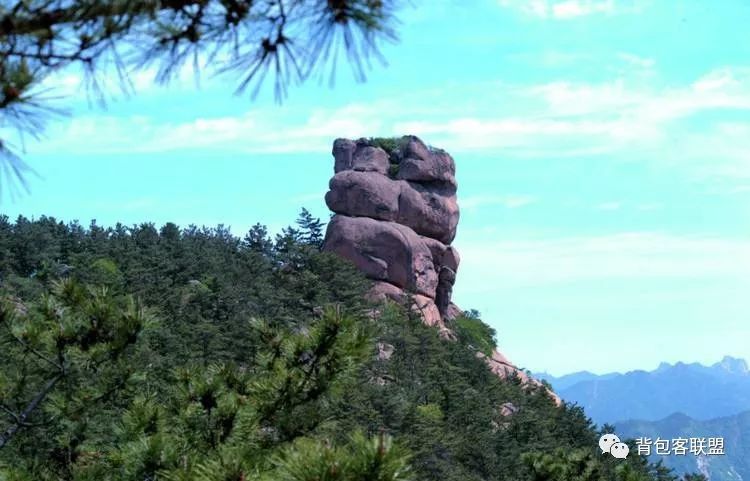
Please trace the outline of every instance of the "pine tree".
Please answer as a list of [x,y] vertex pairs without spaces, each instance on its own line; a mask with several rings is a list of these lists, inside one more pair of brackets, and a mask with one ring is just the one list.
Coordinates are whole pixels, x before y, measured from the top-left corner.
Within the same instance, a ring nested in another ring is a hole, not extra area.
[[64,472],[80,438],[80,434],[102,406],[115,400],[137,376],[137,344],[143,332],[153,326],[154,320],[151,314],[130,297],[113,298],[106,289],[86,288],[71,280],[56,282],[51,293],[35,303],[27,304],[17,298],[5,298],[0,309],[0,407],[2,423],[0,427],[0,460],[15,459],[34,464],[47,447],[59,453],[68,453],[58,461]]
[[[528,481],[557,478],[542,464],[538,469],[525,463],[523,454],[564,466],[571,481],[588,475],[572,452],[592,462],[605,479],[616,481],[676,481],[669,469],[632,452],[626,461],[586,454],[595,452],[600,434],[579,406],[556,406],[542,390],[525,388],[518,379],[499,380],[476,355],[477,340],[492,338],[472,314],[473,330],[453,341],[443,340],[415,314],[399,305],[371,306],[362,299],[369,283],[353,265],[300,240],[301,228],[288,236],[282,249],[251,250],[223,228],[187,227],[179,233],[171,225],[157,230],[153,225],[86,228],[49,218],[11,222],[0,216],[0,297],[8,301],[0,331],[0,397],[0,430],[5,431],[57,370],[13,338],[12,333],[55,362],[59,324],[48,320],[62,318],[76,333],[65,355],[76,369],[59,382],[0,452],[0,479],[18,481],[188,479],[302,480],[335,475],[354,480],[383,479],[388,472],[449,481]],[[118,324],[130,310],[127,293],[135,293],[159,315],[159,324],[139,332],[136,341],[118,356],[97,366],[86,360],[112,349],[108,327],[88,335],[95,320],[98,327]],[[65,266],[73,295],[48,291]],[[113,286],[107,291],[84,289],[80,283],[96,280]],[[376,354],[375,343],[391,346],[387,358]],[[382,460],[373,455],[381,444],[386,448]],[[404,471],[404,450],[408,450],[410,471]],[[367,475],[354,467],[375,466]],[[323,310],[323,306],[338,305],[338,311]],[[377,339],[363,335],[372,327]],[[258,237],[270,246],[266,232]],[[363,431],[359,442],[351,435]],[[511,404],[513,414],[502,413]]]
[[[156,66],[155,80],[164,83],[172,79],[184,64],[192,64],[195,71],[208,70],[213,73],[240,72],[237,94],[251,88],[256,95],[268,71],[275,74],[274,89],[277,100],[285,97],[289,85],[303,80],[330,65],[332,77],[341,45],[357,79],[362,79],[371,57],[380,58],[380,41],[395,41],[394,20],[395,0],[280,0],[259,2],[250,0],[124,0],[38,1],[14,0],[0,4],[0,128],[16,128],[22,134],[37,136],[43,128],[47,117],[64,113],[50,107],[42,82],[53,73],[71,65],[81,68],[86,75],[86,84],[101,98],[103,79],[113,65],[123,88],[129,90],[128,74],[134,70]],[[22,182],[30,169],[17,155],[17,147],[0,137],[0,173]]]
[[319,218],[314,218],[310,212],[306,208],[302,208],[297,220],[296,223],[301,230],[300,239],[303,243],[317,247],[321,247],[323,240],[323,229],[325,225]]
[[242,242],[242,247],[266,255],[270,255],[273,247],[273,243],[268,234],[266,226],[257,223],[252,226],[245,236]]
[[139,481],[144,479],[185,480],[269,480],[309,481],[326,479],[348,481],[399,481],[409,479],[408,455],[385,434],[371,439],[355,432],[346,442],[336,445],[317,430],[326,421],[324,408],[338,391],[344,388],[370,352],[371,340],[363,320],[346,315],[335,309],[329,309],[304,332],[282,331],[258,320],[251,324],[262,340],[262,349],[246,365],[216,364],[206,367],[191,365],[175,370],[169,383],[154,385],[144,381],[116,422],[108,424],[111,436],[88,432],[88,438],[79,429],[75,444],[67,446],[70,452],[66,466],[57,464],[54,449],[38,452],[36,462],[23,462],[8,466],[0,465],[0,478],[19,479],[59,479]]

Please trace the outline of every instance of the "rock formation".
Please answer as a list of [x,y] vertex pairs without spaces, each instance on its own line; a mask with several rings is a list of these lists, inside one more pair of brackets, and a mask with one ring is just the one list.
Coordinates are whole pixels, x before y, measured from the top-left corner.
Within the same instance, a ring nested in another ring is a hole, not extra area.
[[[369,294],[370,299],[403,302],[408,298],[427,324],[438,328],[444,337],[455,338],[448,325],[462,312],[451,300],[452,291],[460,261],[458,253],[451,243],[455,237],[459,219],[454,160],[447,152],[429,147],[415,136],[405,136],[400,139],[360,140],[338,139],[333,143],[334,171],[325,199],[328,206],[335,214],[328,225],[324,248],[353,262],[374,284]],[[489,357],[480,354],[493,371],[502,377],[515,373],[526,382],[535,382],[498,352]]]

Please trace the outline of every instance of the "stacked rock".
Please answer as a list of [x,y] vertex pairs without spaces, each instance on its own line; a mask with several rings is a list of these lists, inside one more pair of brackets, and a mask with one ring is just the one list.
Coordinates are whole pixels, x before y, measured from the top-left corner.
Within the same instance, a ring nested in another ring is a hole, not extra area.
[[324,248],[352,261],[368,277],[376,282],[369,296],[375,299],[403,300],[405,292],[411,294],[415,304],[427,324],[445,329],[445,321],[461,312],[450,301],[459,261],[458,252],[450,245],[456,234],[459,217],[456,195],[455,162],[446,152],[428,147],[418,137],[408,136],[391,141],[387,152],[374,141],[338,139],[334,142],[335,173],[329,184],[329,191],[325,197],[327,205],[335,214],[328,226]]
[[[374,300],[391,299],[402,303],[410,298],[426,324],[438,327],[445,338],[456,338],[446,322],[460,315],[462,311],[450,301],[459,263],[459,254],[451,244],[455,237],[459,218],[454,159],[444,151],[428,147],[418,137],[406,136],[400,139],[360,140],[337,139],[333,144],[334,172],[325,199],[328,206],[335,214],[328,225],[323,248],[350,260],[369,278],[375,282],[368,296]],[[489,356],[476,352],[499,377],[517,376],[526,384],[539,386],[539,382],[514,365],[500,351],[494,350]],[[550,390],[549,395],[560,405],[560,399]]]

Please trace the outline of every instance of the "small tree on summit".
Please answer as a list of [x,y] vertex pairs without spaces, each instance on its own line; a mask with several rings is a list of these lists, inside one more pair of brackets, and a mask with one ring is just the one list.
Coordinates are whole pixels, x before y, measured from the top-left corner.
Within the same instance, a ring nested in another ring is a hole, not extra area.
[[296,222],[301,231],[300,235],[300,239],[303,243],[319,247],[323,244],[323,229],[326,225],[319,218],[315,218],[306,208],[303,207]]

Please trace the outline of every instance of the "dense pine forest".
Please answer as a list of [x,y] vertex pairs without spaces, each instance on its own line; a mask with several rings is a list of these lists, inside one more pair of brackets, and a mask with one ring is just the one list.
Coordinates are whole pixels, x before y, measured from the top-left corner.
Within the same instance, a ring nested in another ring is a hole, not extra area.
[[666,481],[678,478],[634,453],[626,461],[603,455],[597,448],[599,433],[578,406],[556,407],[542,389],[525,387],[517,379],[503,381],[491,373],[475,352],[493,343],[494,332],[472,311],[453,323],[458,341],[443,340],[414,314],[397,305],[369,305],[363,296],[369,284],[353,266],[320,249],[324,224],[303,210],[297,222],[273,238],[260,223],[239,239],[223,226],[210,228],[169,224],[102,227],[93,222],[88,227],[47,217],[36,219],[0,217],[0,480],[281,480],[298,481],[357,480],[526,481],[539,480]]

